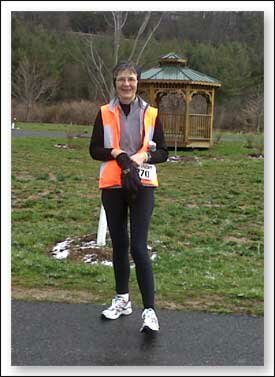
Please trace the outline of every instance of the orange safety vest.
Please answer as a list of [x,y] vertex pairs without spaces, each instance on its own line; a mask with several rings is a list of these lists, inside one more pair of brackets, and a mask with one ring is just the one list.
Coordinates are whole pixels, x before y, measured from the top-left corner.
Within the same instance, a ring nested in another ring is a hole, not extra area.
[[[120,118],[119,109],[116,104],[111,111],[109,103],[101,107],[101,111],[104,130],[104,148],[113,148],[120,149]],[[121,169],[115,160],[111,160],[106,162],[103,162],[100,168],[99,181],[99,188],[117,187],[121,187]],[[154,132],[155,123],[158,111],[159,109],[149,106],[144,111],[144,123],[143,127],[144,131],[143,134],[144,136],[142,146],[139,152],[143,151],[145,152],[149,151],[149,143],[152,139]],[[158,182],[157,176],[155,173],[153,179],[141,179],[142,184],[147,186],[158,187]],[[148,164],[149,167],[156,168],[153,166]]]

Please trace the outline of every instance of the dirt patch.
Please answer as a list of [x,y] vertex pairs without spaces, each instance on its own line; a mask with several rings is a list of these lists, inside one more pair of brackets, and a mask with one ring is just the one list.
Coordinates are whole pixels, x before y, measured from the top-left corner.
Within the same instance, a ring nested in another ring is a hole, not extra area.
[[[184,298],[181,303],[170,301],[166,301],[165,299],[157,298],[156,303],[159,309],[191,311],[199,311],[225,313],[232,313],[246,315],[261,315],[263,306],[263,301],[247,299],[243,300],[241,305],[225,299],[225,297],[216,295],[204,295],[206,296]],[[30,288],[13,286],[11,292],[12,299],[31,301],[45,301],[69,303],[83,303],[87,304],[92,303],[103,304],[105,301],[104,297],[90,292],[91,291],[68,290],[52,288]]]
[[[58,259],[66,259],[71,260],[75,262],[81,262],[95,264],[99,263],[107,265],[112,266],[112,250],[111,246],[107,246],[110,244],[110,240],[107,238],[106,246],[97,246],[97,234],[89,234],[79,237],[68,237],[67,239],[58,241],[55,245],[54,244],[48,252],[48,256]],[[151,259],[154,260],[156,256],[156,251],[149,246],[148,247],[148,252]],[[130,255],[130,264],[134,265],[134,263]]]
[[50,182],[51,181],[57,182],[56,181],[58,180],[55,174],[54,174],[50,172],[48,174]]
[[12,299],[17,299],[29,301],[51,301],[55,302],[78,303],[86,303],[97,302],[100,297],[93,293],[84,291],[67,290],[63,290],[51,288],[32,288],[16,287],[12,287],[11,293]]
[[16,177],[15,175],[17,181],[31,181],[35,178],[33,176],[27,173],[16,173]]
[[223,239],[227,242],[231,242],[236,243],[241,245],[242,244],[246,244],[250,242],[248,239],[243,237],[244,238],[239,238],[232,236],[228,236]]
[[157,302],[158,306],[164,309],[174,310],[197,311],[213,312],[224,313],[232,313],[244,315],[261,315],[262,310],[263,306],[263,301],[257,300],[247,299],[243,299],[242,304],[229,300],[231,299],[225,300],[225,296],[220,296],[213,294],[215,295],[206,295],[198,297],[190,297],[184,298],[182,303],[178,303],[166,301]]
[[42,192],[41,192],[37,194],[30,195],[26,200],[39,200],[41,198],[46,197],[53,192],[51,190],[47,190]]
[[79,237],[69,237],[64,240],[59,240],[48,252],[50,257],[58,259],[67,259],[72,260],[76,262],[95,263],[106,261],[112,262],[112,249],[109,247],[101,247],[97,245],[97,238],[96,234],[89,234]]

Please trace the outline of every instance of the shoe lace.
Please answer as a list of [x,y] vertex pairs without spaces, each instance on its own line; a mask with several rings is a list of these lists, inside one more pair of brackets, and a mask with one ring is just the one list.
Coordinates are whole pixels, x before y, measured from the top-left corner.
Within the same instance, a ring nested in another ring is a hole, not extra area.
[[110,309],[114,310],[122,308],[125,306],[125,301],[122,297],[116,296],[113,300]]

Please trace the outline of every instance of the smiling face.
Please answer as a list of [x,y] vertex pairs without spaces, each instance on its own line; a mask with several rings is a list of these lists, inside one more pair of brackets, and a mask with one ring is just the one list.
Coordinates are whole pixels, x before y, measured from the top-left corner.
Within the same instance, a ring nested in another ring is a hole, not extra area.
[[116,91],[119,98],[122,103],[128,104],[132,102],[135,98],[137,90],[137,86],[138,82],[137,78],[137,74],[130,70],[126,69],[127,70],[120,71],[118,72],[115,83],[116,87]]

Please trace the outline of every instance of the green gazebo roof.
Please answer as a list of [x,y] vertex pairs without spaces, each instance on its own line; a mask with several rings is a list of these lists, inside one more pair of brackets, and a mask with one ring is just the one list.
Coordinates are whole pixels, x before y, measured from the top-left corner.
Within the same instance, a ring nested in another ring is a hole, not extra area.
[[155,68],[151,68],[141,73],[141,80],[168,81],[182,81],[192,83],[208,84],[216,86],[220,86],[221,84],[218,80],[203,73],[194,70],[186,66],[186,59],[179,56],[172,52],[160,58],[160,66]]

